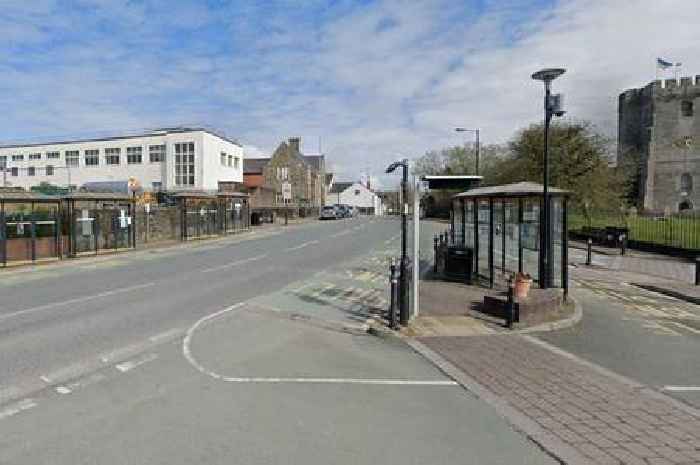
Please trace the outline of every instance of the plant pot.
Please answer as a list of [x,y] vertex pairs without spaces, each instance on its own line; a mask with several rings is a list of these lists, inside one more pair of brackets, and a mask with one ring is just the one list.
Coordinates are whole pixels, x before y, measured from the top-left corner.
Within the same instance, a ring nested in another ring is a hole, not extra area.
[[532,283],[532,279],[528,277],[520,276],[520,275],[516,277],[514,291],[516,299],[525,299],[529,292]]

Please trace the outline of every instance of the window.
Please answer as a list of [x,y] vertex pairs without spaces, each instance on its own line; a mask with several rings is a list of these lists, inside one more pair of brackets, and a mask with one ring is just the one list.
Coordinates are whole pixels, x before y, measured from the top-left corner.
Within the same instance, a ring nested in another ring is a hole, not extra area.
[[40,160],[41,158],[41,153],[32,153],[34,154],[29,154],[28,159],[31,160]]
[[220,157],[220,163],[222,166],[226,166],[227,156],[224,152],[221,152]]
[[277,167],[276,173],[278,181],[279,180],[287,180],[288,178],[288,167]]
[[105,151],[105,161],[107,165],[120,165],[120,148],[106,148]]
[[27,175],[30,176],[35,176],[35,167],[28,167],[27,171]]
[[681,112],[682,116],[687,117],[692,117],[694,112],[693,103],[693,101],[682,101],[681,104]]
[[74,167],[78,167],[79,165],[79,151],[75,150],[75,151],[65,151],[66,166]]
[[165,161],[166,150],[166,146],[164,145],[153,145],[149,146],[149,159],[151,163],[159,163]]
[[0,167],[6,167],[7,161],[7,156],[3,156],[5,155],[1,156],[0,157]]
[[46,157],[48,159],[60,159],[60,152],[54,151],[50,152],[47,152]]
[[16,177],[18,176],[19,172],[19,171],[18,167],[12,167],[11,170],[11,176]]
[[228,155],[228,161],[227,159],[228,164],[227,165],[228,167],[232,167],[233,165],[233,157],[232,155]]
[[18,154],[16,155],[12,155],[12,161],[23,161],[24,159],[24,155]]
[[162,183],[160,182],[152,182],[152,190],[155,191],[160,191],[162,187]]
[[359,189],[356,189],[354,192],[356,196],[359,196],[361,192],[360,191]]
[[142,147],[127,147],[127,164],[142,164]]
[[99,164],[99,150],[97,149],[93,149],[89,150],[85,150],[85,159],[84,157],[85,162],[85,166],[98,166]]
[[53,176],[54,174],[54,166],[50,165],[47,165],[45,168],[45,172],[46,176]]
[[175,143],[175,182],[176,186],[194,186],[195,182],[194,144],[193,142],[188,142],[184,143]]
[[235,169],[239,169],[239,157],[235,157],[234,160],[234,167]]
[[681,176],[680,181],[681,187],[681,191],[688,193],[693,191],[693,179],[690,173],[683,173]]

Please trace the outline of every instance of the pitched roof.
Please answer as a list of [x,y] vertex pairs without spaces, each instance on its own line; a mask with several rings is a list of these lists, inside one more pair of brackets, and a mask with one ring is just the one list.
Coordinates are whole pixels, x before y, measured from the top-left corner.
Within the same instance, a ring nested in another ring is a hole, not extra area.
[[243,165],[243,173],[262,173],[263,169],[269,162],[271,158],[245,158]]
[[[538,195],[543,194],[543,185],[531,182],[519,182],[510,184],[483,187],[469,190],[465,192],[456,195],[455,197],[464,197],[515,196]],[[548,190],[550,194],[565,195],[569,194],[569,191],[551,187]]]
[[338,182],[334,183],[330,191],[330,193],[341,193],[356,183],[354,182]]
[[312,167],[317,170],[320,170],[324,160],[325,156],[323,155],[311,155],[307,156],[302,154],[302,158],[306,163]]

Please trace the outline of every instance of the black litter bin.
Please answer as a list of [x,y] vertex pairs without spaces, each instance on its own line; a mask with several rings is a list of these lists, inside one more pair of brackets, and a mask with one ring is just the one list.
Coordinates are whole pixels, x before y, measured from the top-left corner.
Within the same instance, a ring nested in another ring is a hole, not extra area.
[[471,284],[473,257],[473,249],[461,246],[449,246],[447,249],[447,254],[445,266],[445,275],[450,278]]

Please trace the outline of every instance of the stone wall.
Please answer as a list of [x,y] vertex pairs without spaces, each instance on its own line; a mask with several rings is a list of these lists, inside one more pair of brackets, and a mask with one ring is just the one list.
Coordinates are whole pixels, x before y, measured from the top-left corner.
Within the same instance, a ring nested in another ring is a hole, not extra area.
[[141,246],[147,243],[163,242],[180,240],[181,236],[181,216],[179,207],[175,206],[151,207],[150,212],[147,214],[142,206],[138,206],[136,212],[136,225],[137,245]]
[[[632,159],[639,164],[639,181],[638,206],[657,212],[676,212],[684,204],[700,211],[700,75],[695,78],[683,78],[678,82],[674,80],[666,80],[663,87],[660,81],[654,82],[641,89],[628,90],[619,96],[618,158],[621,161]],[[682,186],[681,177],[691,180],[692,189]],[[692,115],[683,115],[682,107],[692,106]]]

